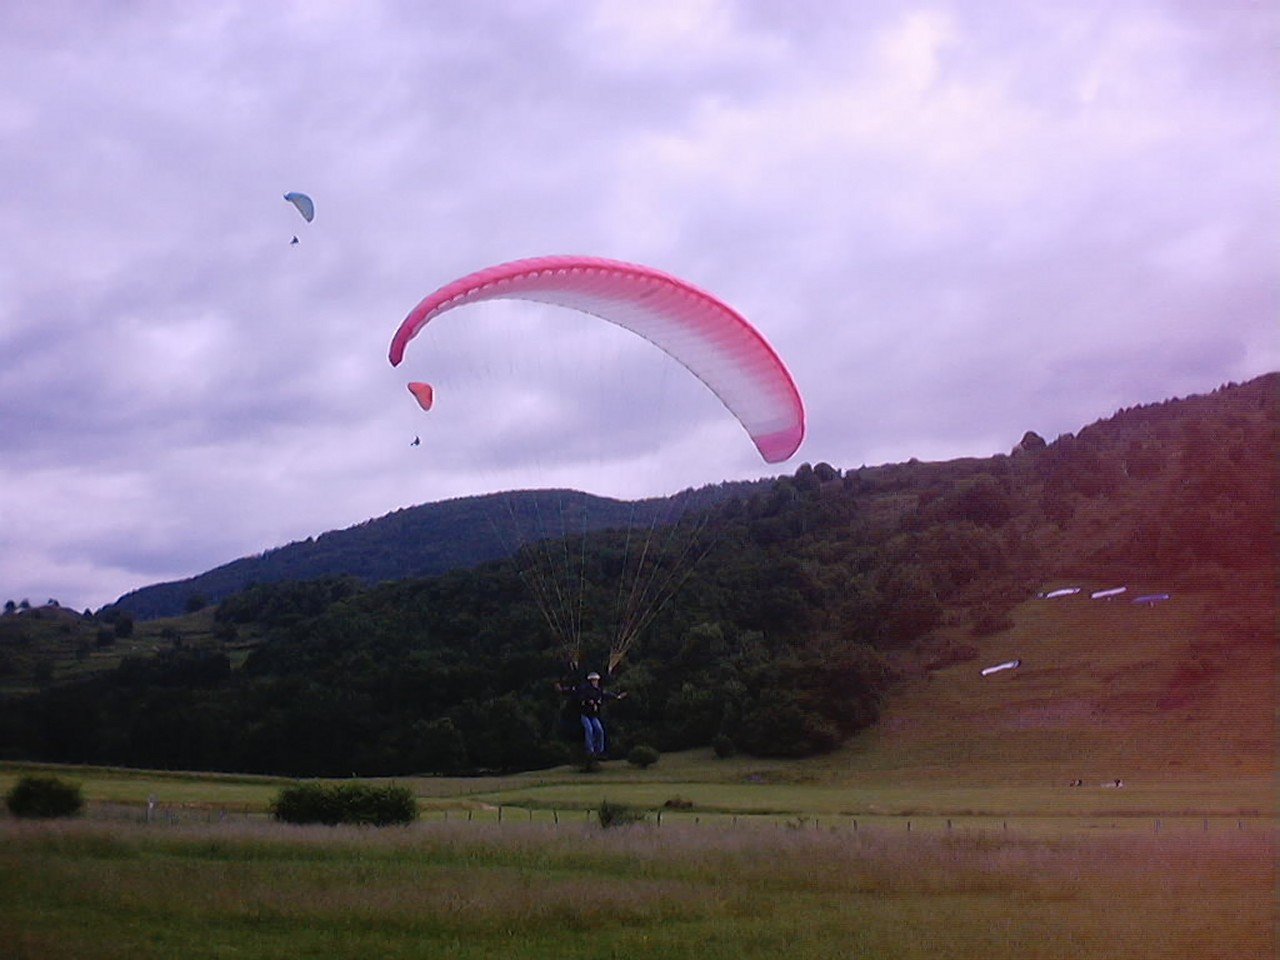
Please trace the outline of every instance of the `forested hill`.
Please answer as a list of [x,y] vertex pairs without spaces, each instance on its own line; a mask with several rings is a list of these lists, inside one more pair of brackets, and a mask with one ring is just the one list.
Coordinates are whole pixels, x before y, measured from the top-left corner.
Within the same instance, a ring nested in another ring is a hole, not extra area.
[[[602,668],[628,604],[627,573],[638,560],[672,590],[647,620],[616,681],[631,694],[610,713],[614,751],[645,743],[664,751],[709,745],[761,756],[803,756],[833,749],[873,723],[896,689],[1007,649],[1050,585],[1073,584],[1090,608],[1090,590],[1125,585],[1175,600],[1159,607],[1172,641],[1149,646],[1131,676],[1085,662],[1071,671],[1046,665],[1037,675],[1038,709],[1095,709],[1115,724],[1176,725],[1186,742],[1209,742],[1220,734],[1203,719],[1271,716],[1271,704],[1243,703],[1243,687],[1220,688],[1224,661],[1248,675],[1271,676],[1275,636],[1277,374],[1185,399],[1135,407],[1049,442],[1029,431],[1007,456],[841,470],[823,463],[742,491],[666,529],[693,535],[656,538],[641,551],[627,531],[598,531],[557,552],[535,547],[473,569],[367,587],[351,578],[263,583],[198,614],[136,628],[153,639],[145,650],[122,614],[83,619],[67,611],[9,610],[0,623],[0,732],[0,757],[309,775],[386,774],[525,769],[568,760],[581,745],[557,736],[558,699],[550,683],[566,669],[561,633],[546,614],[554,578],[535,564],[541,556],[575,559],[569,607],[585,664]],[[1127,750],[1168,751],[1165,741],[1129,738]],[[1252,751],[1271,760],[1266,732],[1254,731]],[[1138,697],[1122,687],[1146,677],[1155,685]],[[1231,708],[1201,710],[1214,697]]]
[[[612,528],[648,527],[734,499],[747,499],[768,489],[768,481],[727,482],[662,498],[625,502],[568,490],[522,491],[456,499],[406,508],[343,530],[332,531],[224,564],[192,578],[147,586],[123,595],[100,613],[123,612],[141,620],[173,616],[220,601],[253,585],[334,576],[353,577],[366,585],[436,575],[506,557],[530,541]],[[1049,479],[1040,490],[1049,516],[1061,521],[1072,508],[1072,492],[1092,498],[1122,486],[1121,480],[1155,481],[1159,459],[1186,424],[1202,421],[1202,435],[1187,449],[1188,457],[1205,459],[1206,468],[1220,474],[1219,488],[1236,466],[1213,460],[1213,450],[1240,430],[1240,413],[1228,415],[1224,410],[1257,406],[1275,395],[1277,374],[1208,394],[1131,408],[1056,441],[1044,459],[1069,465],[1069,470]],[[913,463],[862,469],[855,475],[871,487],[888,483],[931,499],[945,478],[983,472],[1004,477],[1007,485],[1018,478],[1002,457],[925,466]],[[1150,518],[1140,536],[1168,538],[1162,519]],[[1089,543],[1059,544],[1073,556],[1111,548]],[[1035,452],[1023,443],[1016,452]]]
[[329,532],[227,563],[188,579],[150,585],[125,594],[99,613],[125,612],[142,620],[178,615],[224,599],[257,584],[310,580],[331,576],[350,576],[366,584],[436,575],[505,557],[529,541],[608,528],[642,527],[674,521],[688,511],[703,509],[734,495],[750,491],[753,482],[737,482],[685,491],[672,497],[626,502],[568,490],[520,491],[455,499],[405,508],[346,529]]

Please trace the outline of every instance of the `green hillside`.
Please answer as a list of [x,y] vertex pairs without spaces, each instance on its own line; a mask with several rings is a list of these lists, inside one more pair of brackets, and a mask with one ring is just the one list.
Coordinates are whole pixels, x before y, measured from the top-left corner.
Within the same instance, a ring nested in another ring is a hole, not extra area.
[[[863,775],[910,769],[919,777],[990,782],[999,775],[1014,781],[1067,782],[1077,778],[1092,786],[1117,778],[1269,778],[1275,763],[1275,634],[1246,624],[1274,609],[1270,583],[1260,578],[1230,590],[1175,592],[1169,601],[1149,605],[1132,603],[1133,596],[1160,591],[1166,583],[1133,584],[1127,597],[1091,600],[1088,591],[1113,587],[1113,582],[1085,582],[1080,594],[1054,599],[1029,599],[1011,611],[1011,627],[979,641],[974,659],[936,669],[901,685],[888,701],[878,724],[847,743],[844,762]],[[983,677],[980,668],[1021,657],[1021,667]],[[1054,589],[1068,582],[1054,581],[1043,585]]]
[[[598,531],[567,542],[527,546],[513,557],[439,576],[368,586],[355,576],[260,584],[188,617],[136,623],[117,608],[89,618],[55,610],[9,610],[0,626],[0,758],[303,775],[509,772],[570,762],[581,747],[561,727],[561,704],[550,683],[563,674],[568,632],[585,665],[604,665],[636,561],[670,591],[649,612],[615,682],[632,695],[608,720],[615,756],[641,743],[668,752],[715,746],[720,753],[805,761],[816,775],[991,778],[995,769],[1023,779],[1100,781],[1137,775],[1257,777],[1274,759],[1276,374],[1200,396],[1130,409],[1049,443],[1029,432],[1008,456],[851,469],[803,464],[793,475],[735,491],[643,545],[627,530]],[[571,632],[549,615],[553,593],[572,608]],[[980,668],[1017,657],[1021,667],[983,678]],[[1095,601],[1090,593],[1123,586],[1126,593]],[[1081,592],[1053,599],[1039,596],[1068,586]],[[1134,604],[1146,593],[1169,599]]]

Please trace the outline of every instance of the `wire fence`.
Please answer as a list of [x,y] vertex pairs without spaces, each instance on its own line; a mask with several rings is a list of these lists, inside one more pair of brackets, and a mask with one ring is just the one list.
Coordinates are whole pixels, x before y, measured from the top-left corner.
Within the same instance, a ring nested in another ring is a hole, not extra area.
[[[511,805],[421,806],[418,824],[448,823],[565,825],[602,822],[602,806],[611,805],[620,816],[618,823],[646,824],[656,828],[675,825],[713,829],[768,828],[781,830],[856,833],[863,831],[941,834],[1011,834],[1048,837],[1081,832],[1143,834],[1174,837],[1201,834],[1272,833],[1277,825],[1274,817],[1258,815],[1081,815],[937,815],[761,813],[740,813],[679,808],[646,808],[603,800],[600,806],[554,808]],[[148,801],[144,804],[95,802],[87,805],[87,816],[97,819],[154,824],[204,824],[270,820],[272,815],[252,805],[218,805]]]

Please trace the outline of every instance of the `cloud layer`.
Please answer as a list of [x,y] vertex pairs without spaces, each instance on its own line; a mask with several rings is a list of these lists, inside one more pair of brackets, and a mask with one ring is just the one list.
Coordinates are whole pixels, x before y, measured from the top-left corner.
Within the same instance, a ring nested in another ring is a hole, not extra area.
[[[558,485],[629,497],[772,472],[712,396],[649,346],[594,321],[527,304],[479,305],[439,323],[396,371],[385,362],[388,340],[405,312],[434,287],[489,263],[547,253],[582,253],[648,263],[716,292],[754,321],[788,362],[807,399],[811,433],[797,460],[849,465],[1006,451],[1029,428],[1051,437],[1130,405],[1211,388],[1280,367],[1274,324],[1280,308],[1278,8],[1265,3],[933,3],[729,2],[416,4],[384,3],[57,3],[0,9],[0,404],[0,595],[96,607],[146,583],[192,575],[230,559],[416,503],[508,487]],[[403,388],[409,378],[439,386],[438,409],[424,416]],[[281,195],[295,189],[315,197],[318,216],[307,225]]]

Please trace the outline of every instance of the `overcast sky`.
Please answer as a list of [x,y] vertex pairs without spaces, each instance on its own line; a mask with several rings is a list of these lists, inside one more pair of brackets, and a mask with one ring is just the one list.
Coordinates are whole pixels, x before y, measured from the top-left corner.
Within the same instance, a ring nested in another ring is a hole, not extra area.
[[[561,485],[629,498],[826,462],[836,467],[1005,453],[1030,429],[1050,439],[1131,405],[1199,392],[1280,368],[1280,7],[1274,0],[889,2],[873,0],[470,0],[261,3],[49,0],[0,6],[0,598],[97,608],[125,592],[426,501],[503,488]],[[592,319],[530,303],[470,306],[434,323],[395,370],[386,361],[391,334],[418,299],[457,276],[505,260],[561,252],[648,263],[716,293],[753,321],[788,364],[806,399],[810,434],[794,461],[770,468],[709,391],[647,343]],[[437,385],[437,409],[424,415],[404,388],[414,378]],[[295,189],[315,198],[316,219],[306,224],[281,195]]]

